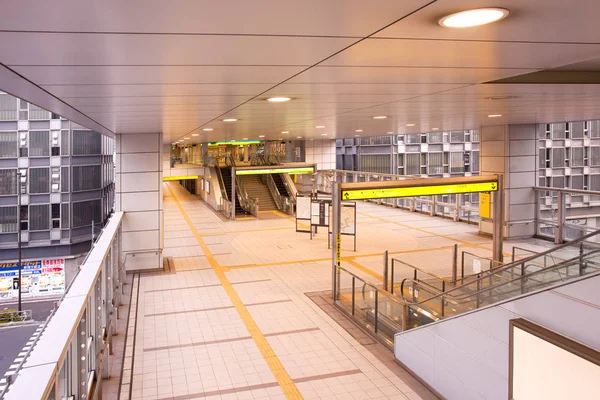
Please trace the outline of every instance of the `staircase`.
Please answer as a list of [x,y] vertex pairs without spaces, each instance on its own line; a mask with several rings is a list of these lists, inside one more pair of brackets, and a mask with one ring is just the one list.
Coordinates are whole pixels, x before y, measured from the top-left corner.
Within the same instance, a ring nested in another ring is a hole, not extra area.
[[273,174],[272,177],[275,184],[281,196],[286,197],[290,197],[286,187],[283,181],[281,174]]
[[[224,186],[227,196],[227,200],[231,201],[232,193],[232,188],[231,171],[230,167],[221,167],[220,170]],[[241,207],[240,203],[236,198],[235,209],[236,214],[246,214],[247,212]]]
[[259,199],[259,211],[277,210],[278,208],[273,198],[267,185],[262,183],[258,175],[247,175],[241,177],[244,186],[246,190],[247,194],[250,199]]

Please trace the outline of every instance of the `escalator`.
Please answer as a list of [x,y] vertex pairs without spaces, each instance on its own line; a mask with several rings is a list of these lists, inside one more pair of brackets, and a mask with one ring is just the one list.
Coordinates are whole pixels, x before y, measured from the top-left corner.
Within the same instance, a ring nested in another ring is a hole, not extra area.
[[275,184],[281,196],[289,198],[290,196],[286,186],[281,175],[282,174],[273,174],[272,177]]
[[[219,168],[225,192],[227,196],[227,200],[231,201],[232,195],[232,187],[231,168],[227,166],[228,167],[221,167]],[[235,211],[236,215],[248,213],[242,207],[239,201],[236,198],[235,207]]]

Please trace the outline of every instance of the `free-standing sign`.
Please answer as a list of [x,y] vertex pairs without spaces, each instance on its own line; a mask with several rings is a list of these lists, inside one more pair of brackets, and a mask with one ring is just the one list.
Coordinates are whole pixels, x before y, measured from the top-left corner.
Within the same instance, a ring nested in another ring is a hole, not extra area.
[[[65,259],[49,259],[24,262],[21,263],[21,272],[22,280],[21,284],[22,296],[29,297],[64,293],[65,287]],[[15,261],[14,263],[0,263],[0,299],[14,298],[18,297],[18,290],[19,286],[18,277],[18,265]]]

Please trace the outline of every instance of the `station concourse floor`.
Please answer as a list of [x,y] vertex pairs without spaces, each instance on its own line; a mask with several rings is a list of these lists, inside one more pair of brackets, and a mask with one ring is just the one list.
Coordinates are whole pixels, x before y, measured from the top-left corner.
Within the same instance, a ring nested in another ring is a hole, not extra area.
[[[164,256],[172,258],[173,270],[169,272],[134,274],[131,287],[133,292],[120,390],[113,387],[104,391],[104,399],[286,399],[436,399],[434,395],[406,373],[399,375],[390,364],[376,357],[310,299],[305,293],[331,290],[331,251],[328,247],[325,227],[311,241],[309,233],[296,233],[294,218],[275,212],[263,212],[260,218],[226,222],[204,203],[176,183],[164,183]],[[421,267],[442,276],[449,276],[453,244],[480,255],[491,256],[491,238],[478,235],[476,226],[364,202],[357,202],[357,252],[353,251],[352,236],[342,238],[342,266],[371,282],[380,283],[384,251],[389,250],[390,256]],[[529,243],[527,247],[540,250],[547,247],[543,242]]]

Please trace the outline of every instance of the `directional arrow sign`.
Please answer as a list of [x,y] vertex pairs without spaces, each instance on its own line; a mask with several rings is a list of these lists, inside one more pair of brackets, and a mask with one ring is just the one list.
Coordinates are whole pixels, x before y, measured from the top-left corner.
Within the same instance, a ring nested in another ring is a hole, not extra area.
[[386,188],[342,190],[342,198],[345,200],[350,200],[373,199],[406,197],[435,195],[448,194],[465,193],[488,192],[497,191],[497,182],[484,182],[482,183],[475,183],[453,184],[440,185]]

